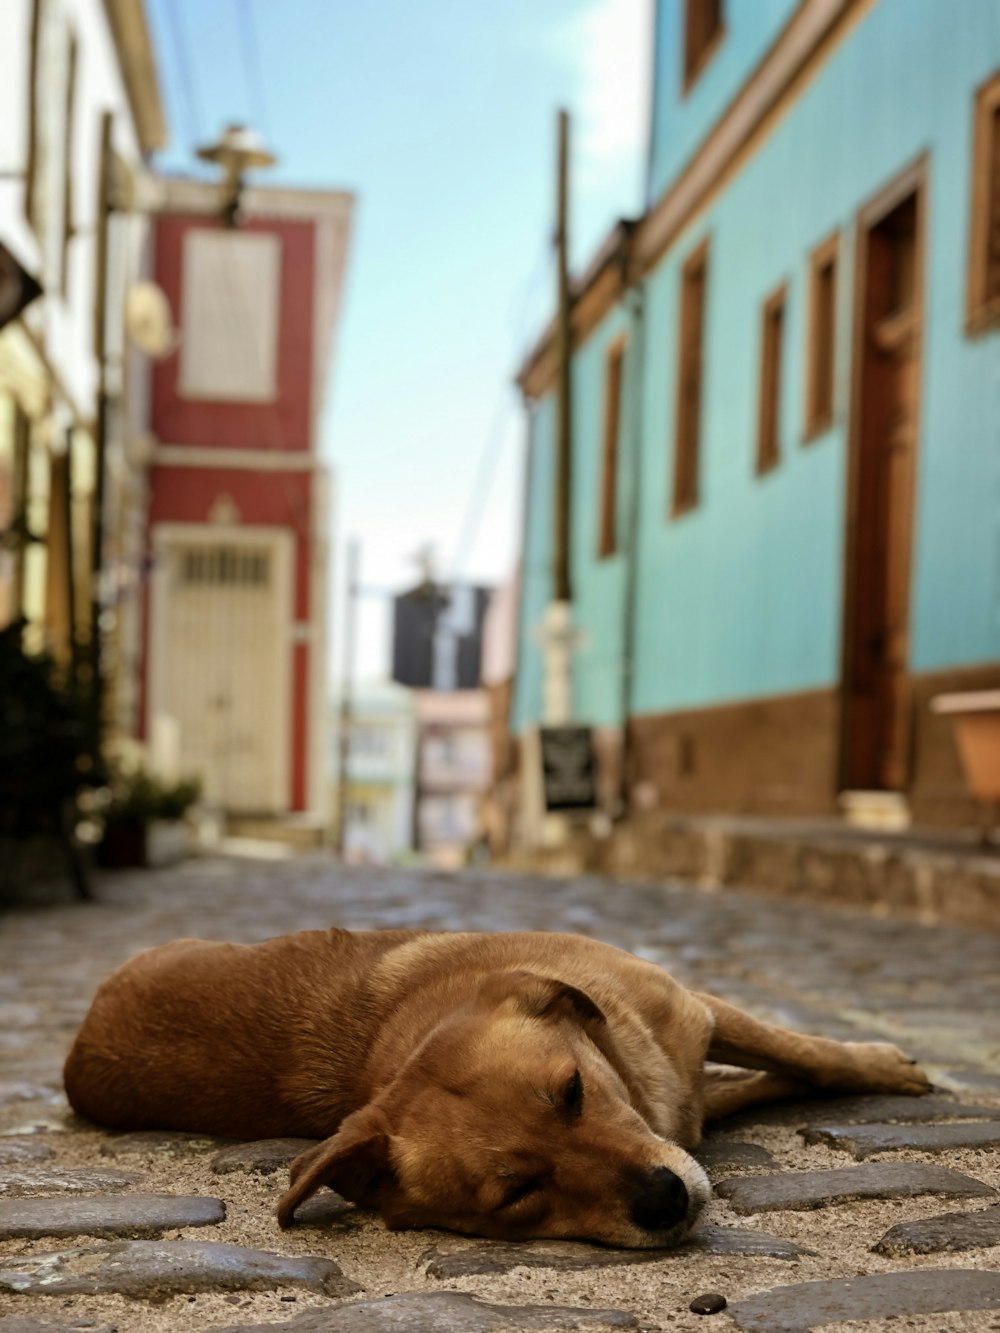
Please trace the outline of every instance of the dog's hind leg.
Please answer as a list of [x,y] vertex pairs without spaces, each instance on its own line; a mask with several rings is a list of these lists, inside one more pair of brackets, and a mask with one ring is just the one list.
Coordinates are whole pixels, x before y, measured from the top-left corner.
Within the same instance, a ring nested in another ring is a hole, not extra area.
[[852,1043],[793,1032],[759,1020],[725,1001],[700,992],[697,997],[708,1007],[716,1022],[706,1059],[759,1071],[800,1084],[829,1091],[916,1094],[927,1092],[929,1084],[921,1069],[896,1047],[888,1043]]

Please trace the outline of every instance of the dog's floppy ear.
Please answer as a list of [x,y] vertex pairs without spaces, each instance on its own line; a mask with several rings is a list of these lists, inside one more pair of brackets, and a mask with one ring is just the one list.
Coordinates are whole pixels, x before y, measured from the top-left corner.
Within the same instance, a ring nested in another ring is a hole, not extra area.
[[393,1173],[389,1157],[389,1125],[383,1113],[373,1106],[367,1106],[347,1117],[335,1135],[296,1157],[290,1166],[290,1187],[279,1202],[277,1213],[279,1225],[284,1229],[292,1225],[296,1208],[321,1187],[328,1186],[350,1201],[360,1203],[368,1202],[376,1190]]
[[489,1002],[498,1003],[512,1000],[520,1009],[531,1017],[544,1018],[572,1017],[582,1023],[590,1022],[605,1023],[605,1014],[585,991],[554,978],[547,978],[526,970],[498,973],[486,979],[480,992]]

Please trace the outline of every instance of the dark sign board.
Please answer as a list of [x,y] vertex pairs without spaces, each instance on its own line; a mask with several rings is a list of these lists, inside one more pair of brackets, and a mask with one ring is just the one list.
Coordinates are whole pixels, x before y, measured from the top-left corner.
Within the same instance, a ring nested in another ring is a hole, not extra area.
[[592,729],[582,726],[540,727],[540,735],[545,805],[548,811],[593,809],[596,805],[596,772]]

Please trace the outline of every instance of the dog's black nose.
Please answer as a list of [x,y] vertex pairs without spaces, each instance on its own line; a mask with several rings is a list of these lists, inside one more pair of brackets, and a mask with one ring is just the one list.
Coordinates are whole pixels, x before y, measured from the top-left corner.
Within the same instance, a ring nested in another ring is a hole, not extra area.
[[636,1225],[647,1230],[667,1230],[686,1218],[689,1200],[688,1192],[683,1182],[674,1172],[663,1166],[656,1166],[649,1171],[631,1207],[631,1218]]

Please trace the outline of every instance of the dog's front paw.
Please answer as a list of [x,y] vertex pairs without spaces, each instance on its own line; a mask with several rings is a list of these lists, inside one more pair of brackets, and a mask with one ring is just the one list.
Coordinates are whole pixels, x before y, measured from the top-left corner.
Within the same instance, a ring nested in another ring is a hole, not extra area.
[[850,1052],[857,1071],[856,1091],[893,1094],[920,1095],[927,1093],[931,1087],[929,1080],[917,1063],[893,1044],[885,1042],[844,1043]]

